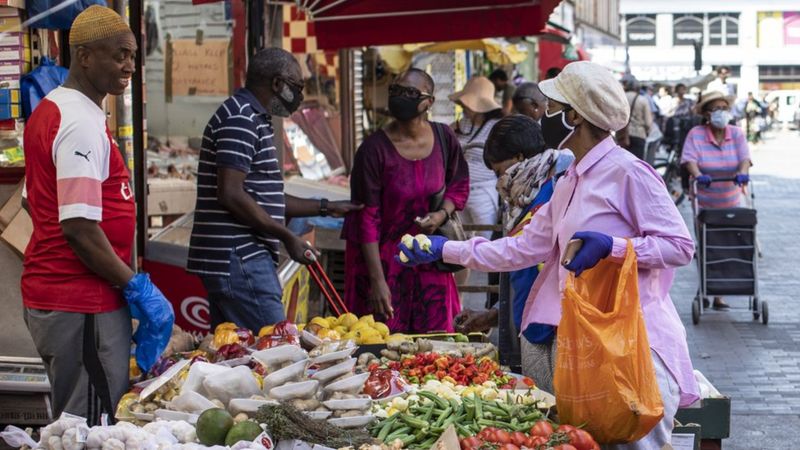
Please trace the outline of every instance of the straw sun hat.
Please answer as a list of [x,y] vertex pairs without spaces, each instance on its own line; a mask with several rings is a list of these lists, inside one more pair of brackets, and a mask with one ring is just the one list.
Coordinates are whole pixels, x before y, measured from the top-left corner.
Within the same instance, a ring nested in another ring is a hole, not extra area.
[[463,89],[448,96],[449,99],[454,102],[459,102],[471,110],[478,113],[484,113],[502,108],[495,100],[494,97],[495,88],[493,83],[486,77],[481,76],[469,79]]
[[725,100],[729,107],[733,106],[735,102],[735,96],[729,96],[719,91],[710,90],[702,93],[698,102],[695,107],[695,114],[703,114],[703,109],[707,104],[717,100]]

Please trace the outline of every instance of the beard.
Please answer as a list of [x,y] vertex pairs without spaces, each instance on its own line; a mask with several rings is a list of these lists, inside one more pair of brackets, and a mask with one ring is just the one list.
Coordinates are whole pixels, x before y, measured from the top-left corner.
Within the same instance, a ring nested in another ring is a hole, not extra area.
[[273,116],[284,117],[288,117],[292,114],[283,104],[277,97],[273,96],[269,100],[266,108],[269,114]]

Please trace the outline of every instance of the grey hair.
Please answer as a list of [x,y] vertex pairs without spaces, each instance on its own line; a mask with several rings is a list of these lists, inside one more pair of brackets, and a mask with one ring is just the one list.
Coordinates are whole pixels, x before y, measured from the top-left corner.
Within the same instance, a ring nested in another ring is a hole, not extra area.
[[289,70],[292,66],[297,64],[297,62],[291,53],[281,48],[273,47],[259,50],[251,57],[248,65],[246,77],[246,88],[253,88],[266,85],[270,81],[277,77],[286,76]]
[[516,100],[526,98],[531,99],[535,101],[540,104],[544,104],[546,102],[546,98],[539,88],[537,83],[533,82],[526,82],[519,85],[514,94],[513,99]]

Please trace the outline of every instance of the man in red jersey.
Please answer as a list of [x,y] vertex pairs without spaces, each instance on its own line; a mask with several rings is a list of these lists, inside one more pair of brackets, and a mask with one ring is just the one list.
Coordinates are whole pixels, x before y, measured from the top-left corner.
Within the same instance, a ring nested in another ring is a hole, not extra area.
[[126,22],[112,9],[91,5],[75,19],[70,35],[71,65],[69,75],[63,86],[52,91],[35,109],[26,126],[24,140],[26,163],[26,202],[33,224],[33,234],[26,250],[21,285],[26,323],[46,367],[52,390],[53,413],[57,416],[64,411],[85,417],[94,425],[103,412],[113,416],[118,400],[127,391],[131,333],[131,315],[141,321],[134,339],[137,343],[137,363],[147,371],[165,346],[175,318],[171,306],[145,274],[136,274],[130,267],[135,225],[135,205],[124,160],[108,129],[102,103],[107,94],[121,95],[133,75],[136,40]]

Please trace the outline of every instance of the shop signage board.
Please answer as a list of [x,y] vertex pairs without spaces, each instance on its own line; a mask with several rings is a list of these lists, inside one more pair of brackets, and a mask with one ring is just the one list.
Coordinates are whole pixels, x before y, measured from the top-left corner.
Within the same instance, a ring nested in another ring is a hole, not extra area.
[[176,96],[228,96],[230,87],[229,54],[230,41],[226,39],[206,39],[200,42],[194,39],[178,39],[170,42],[171,50],[171,60],[168,64],[167,70],[171,79],[171,95]]

